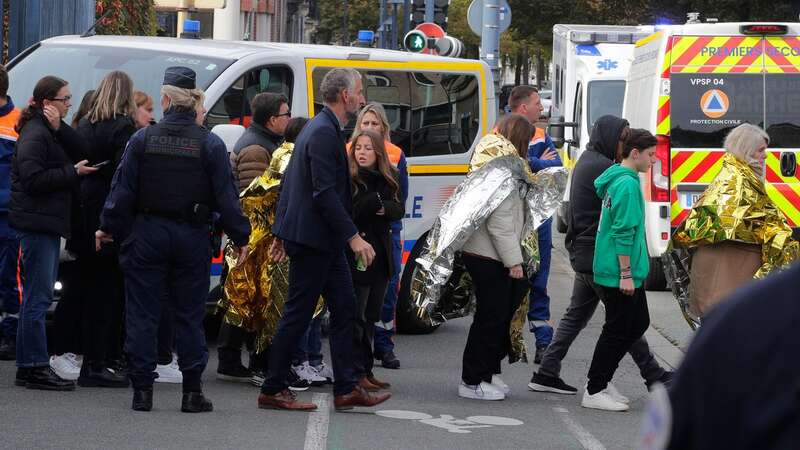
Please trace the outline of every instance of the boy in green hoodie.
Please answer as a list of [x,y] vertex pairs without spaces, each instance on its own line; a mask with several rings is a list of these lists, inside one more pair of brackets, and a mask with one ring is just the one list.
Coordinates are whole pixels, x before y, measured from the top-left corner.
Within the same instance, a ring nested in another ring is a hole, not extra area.
[[610,167],[594,181],[597,194],[602,200],[602,210],[596,239],[593,263],[594,282],[602,288],[602,299],[606,308],[606,321],[596,347],[588,376],[589,380],[582,402],[583,407],[616,411],[628,410],[627,399],[609,384],[620,361],[632,343],[642,336],[649,324],[649,316],[645,294],[642,284],[649,271],[649,258],[646,246],[644,224],[644,202],[640,186],[639,173],[646,173],[655,162],[655,137],[646,130],[633,129],[623,148],[621,163]]

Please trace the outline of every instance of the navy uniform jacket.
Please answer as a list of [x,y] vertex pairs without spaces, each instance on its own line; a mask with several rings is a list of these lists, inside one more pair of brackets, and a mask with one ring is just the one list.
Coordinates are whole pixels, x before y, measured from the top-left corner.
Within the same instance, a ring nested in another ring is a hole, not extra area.
[[[206,165],[205,170],[210,178],[220,223],[227,236],[238,246],[247,245],[250,232],[250,225],[248,220],[242,213],[238,197],[238,190],[234,183],[226,148],[222,140],[210,132],[202,148],[206,152],[204,160]],[[119,236],[124,234],[137,214],[137,203],[136,198],[138,190],[140,160],[144,153],[145,141],[143,128],[131,137],[112,182],[111,191],[106,200],[101,217],[100,229],[113,235]],[[195,120],[195,114],[168,111],[161,122],[172,125],[193,125]]]
[[709,314],[696,334],[668,392],[672,406],[673,426],[669,450],[800,449],[800,302],[798,298],[797,281],[800,276],[800,264],[795,264],[791,269],[751,284],[737,292]]
[[358,231],[352,220],[352,194],[345,146],[338,119],[332,111],[326,107],[305,126],[297,138],[292,156],[283,178],[279,202],[277,207],[273,233],[282,239],[325,251],[334,251],[343,249],[350,238],[356,235]]

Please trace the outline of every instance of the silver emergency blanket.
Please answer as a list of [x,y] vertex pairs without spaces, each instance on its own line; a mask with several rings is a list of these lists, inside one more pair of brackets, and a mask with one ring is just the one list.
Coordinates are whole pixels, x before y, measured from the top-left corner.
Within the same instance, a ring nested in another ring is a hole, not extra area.
[[471,236],[509,195],[520,195],[526,205],[522,247],[527,273],[532,274],[537,271],[539,262],[535,231],[545,221],[554,214],[563,197],[567,181],[567,171],[562,167],[549,168],[534,174],[530,172],[526,161],[516,156],[499,156],[489,161],[473,172],[459,185],[441,210],[428,237],[422,255],[416,260],[418,268],[412,281],[412,299],[420,317],[430,321],[434,326],[442,320],[433,314],[439,301],[442,287],[446,285],[453,272],[456,255]]

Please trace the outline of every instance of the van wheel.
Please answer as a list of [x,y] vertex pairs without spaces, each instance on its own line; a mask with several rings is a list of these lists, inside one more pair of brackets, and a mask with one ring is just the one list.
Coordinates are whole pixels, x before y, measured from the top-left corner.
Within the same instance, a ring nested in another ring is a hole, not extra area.
[[400,287],[396,309],[396,324],[398,333],[407,334],[427,334],[431,333],[437,329],[440,325],[432,325],[427,321],[419,318],[416,313],[417,309],[412,303],[411,296],[411,283],[415,273],[419,269],[416,260],[420,255],[427,236],[421,236],[412,250],[408,259],[401,278]]
[[567,232],[567,224],[564,218],[560,212],[556,212],[556,228],[558,232],[563,234]]
[[644,286],[646,290],[657,291],[663,291],[668,290],[668,285],[666,276],[661,258],[650,258],[650,271],[644,282]]

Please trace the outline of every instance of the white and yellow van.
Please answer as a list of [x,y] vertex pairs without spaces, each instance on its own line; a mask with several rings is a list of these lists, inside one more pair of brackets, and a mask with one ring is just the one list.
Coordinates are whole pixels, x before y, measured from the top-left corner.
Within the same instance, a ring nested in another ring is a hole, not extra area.
[[[46,75],[55,75],[69,81],[74,98],[73,113],[86,91],[93,89],[110,70],[123,70],[131,76],[137,88],[158,99],[164,71],[168,66],[183,65],[196,70],[198,87],[206,91],[207,127],[214,131],[215,126],[235,124],[246,126],[250,119],[249,102],[259,92],[283,93],[290,98],[292,116],[311,117],[322,108],[318,93],[322,78],[332,67],[353,67],[363,74],[366,100],[383,103],[392,128],[392,141],[404,150],[409,164],[410,186],[403,232],[405,266],[398,312],[398,324],[407,331],[422,332],[431,329],[418,320],[408,306],[408,289],[416,255],[441,207],[466,174],[471,151],[477,140],[491,129],[496,118],[492,75],[487,65],[479,61],[448,58],[377,49],[273,43],[120,36],[63,36],[42,41],[27,50],[9,64],[10,96],[19,102],[29,98],[38,79]],[[228,126],[222,135],[230,147],[237,137]],[[216,260],[213,274],[219,276],[222,261]]]
[[637,42],[627,82],[623,115],[633,127],[648,129],[658,137],[657,163],[651,172],[642,177],[646,205],[648,249],[653,260],[651,275],[646,282],[652,287],[663,287],[665,280],[659,257],[666,250],[673,229],[683,221],[692,205],[721,168],[724,138],[731,129],[745,122],[763,127],[772,138],[767,158],[766,181],[769,195],[785,214],[792,228],[800,226],[800,188],[796,160],[800,143],[800,23],[699,23],[667,27]]

